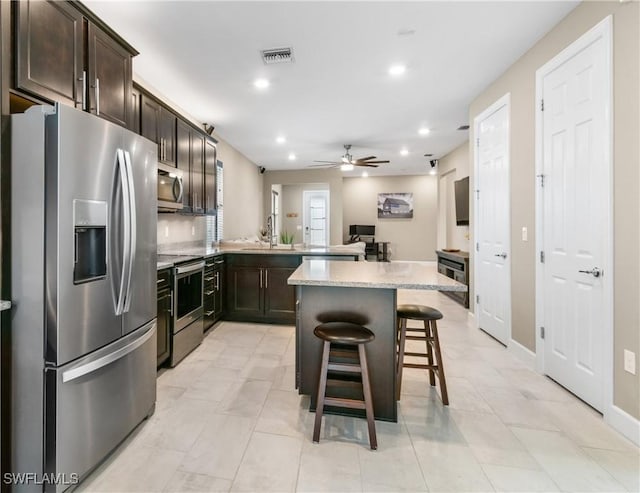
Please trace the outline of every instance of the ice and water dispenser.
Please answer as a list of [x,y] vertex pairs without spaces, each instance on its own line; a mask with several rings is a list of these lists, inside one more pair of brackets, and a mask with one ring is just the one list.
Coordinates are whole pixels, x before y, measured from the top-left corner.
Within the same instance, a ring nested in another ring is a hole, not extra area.
[[107,202],[102,201],[80,200],[73,200],[74,222],[74,285],[98,280],[106,277],[107,265]]

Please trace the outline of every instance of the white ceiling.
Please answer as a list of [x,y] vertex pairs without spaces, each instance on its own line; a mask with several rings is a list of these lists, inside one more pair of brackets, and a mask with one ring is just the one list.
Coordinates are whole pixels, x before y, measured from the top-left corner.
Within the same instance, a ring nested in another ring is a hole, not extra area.
[[[578,1],[526,2],[369,2],[321,2],[105,1],[87,0],[88,7],[141,52],[134,60],[135,78],[150,82],[154,87],[200,121],[215,124],[217,134],[261,166],[269,170],[306,168],[314,160],[336,160],[344,153],[343,144],[352,144],[351,153],[355,158],[372,155],[392,162],[368,169],[371,175],[425,174],[430,168],[425,153],[432,153],[438,159],[468,139],[468,132],[455,130],[468,122],[468,104],[574,7]],[[293,64],[264,65],[259,50],[292,46],[295,59]],[[389,67],[399,62],[407,66],[404,76],[394,78],[388,74]],[[269,78],[271,85],[267,90],[257,90],[252,83],[258,77]],[[428,136],[417,135],[421,125],[432,129]],[[276,144],[277,135],[286,135],[286,144]],[[288,161],[289,152],[295,152],[297,160]],[[403,147],[410,151],[406,157],[398,153]],[[361,169],[345,174],[357,177]]]

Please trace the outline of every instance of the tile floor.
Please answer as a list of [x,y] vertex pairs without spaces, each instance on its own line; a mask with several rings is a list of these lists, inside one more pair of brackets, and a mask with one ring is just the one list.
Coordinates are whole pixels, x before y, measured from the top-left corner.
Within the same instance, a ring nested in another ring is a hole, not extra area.
[[599,491],[603,492],[640,491],[640,458],[639,449],[605,425],[598,414],[548,379],[533,372],[487,335],[471,327],[464,308],[436,292],[400,291],[400,302],[416,301],[439,307],[446,317],[439,323],[451,406],[443,408],[437,391],[427,385],[426,375],[419,370],[405,369],[399,423],[376,422],[379,450],[370,451],[365,421],[335,416],[326,416],[319,445],[311,442],[313,415],[308,412],[308,397],[299,396],[294,388],[295,339],[293,327],[223,322],[208,334],[203,344],[174,369],[162,371],[158,379],[157,409],[153,417],[141,425],[77,490],[85,492],[136,492],[299,491],[303,492],[392,491],[507,491]]

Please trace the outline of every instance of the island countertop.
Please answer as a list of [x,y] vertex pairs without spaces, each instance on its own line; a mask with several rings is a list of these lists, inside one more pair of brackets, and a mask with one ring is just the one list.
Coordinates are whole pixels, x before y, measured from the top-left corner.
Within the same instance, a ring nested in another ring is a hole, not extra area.
[[288,279],[288,285],[307,286],[322,286],[397,289],[416,289],[450,291],[467,291],[467,286],[439,273],[435,262],[413,262],[409,261],[381,262],[343,262],[327,260],[305,260]]

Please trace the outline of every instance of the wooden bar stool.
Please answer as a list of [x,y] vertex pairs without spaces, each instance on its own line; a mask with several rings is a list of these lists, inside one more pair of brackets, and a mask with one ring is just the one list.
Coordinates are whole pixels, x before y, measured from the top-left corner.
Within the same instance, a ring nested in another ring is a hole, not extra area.
[[[435,387],[435,375],[439,379],[443,405],[449,405],[448,396],[436,321],[443,318],[442,312],[429,306],[410,304],[397,306],[398,330],[398,346],[396,379],[397,377],[397,399],[400,400],[403,367],[425,369],[429,371],[430,384]],[[421,340],[426,342],[427,353],[405,352],[405,346],[406,340]],[[405,363],[404,356],[423,357],[427,359],[427,364]],[[408,319],[424,321],[424,328],[407,328]],[[407,333],[419,333],[419,335],[407,335]]]
[[[347,322],[328,322],[317,326],[314,330],[314,335],[324,341],[322,357],[322,362],[319,380],[313,438],[314,443],[319,441],[324,406],[329,406],[365,410],[368,427],[370,446],[373,450],[377,449],[377,442],[370,383],[365,349],[364,345],[374,340],[375,336],[370,330],[363,326]],[[360,374],[364,400],[333,397],[326,397],[327,384],[335,381],[328,377],[329,372],[355,375]],[[350,352],[356,354],[353,350],[345,350],[345,346],[357,346],[358,363],[335,361],[336,357],[343,359]]]

